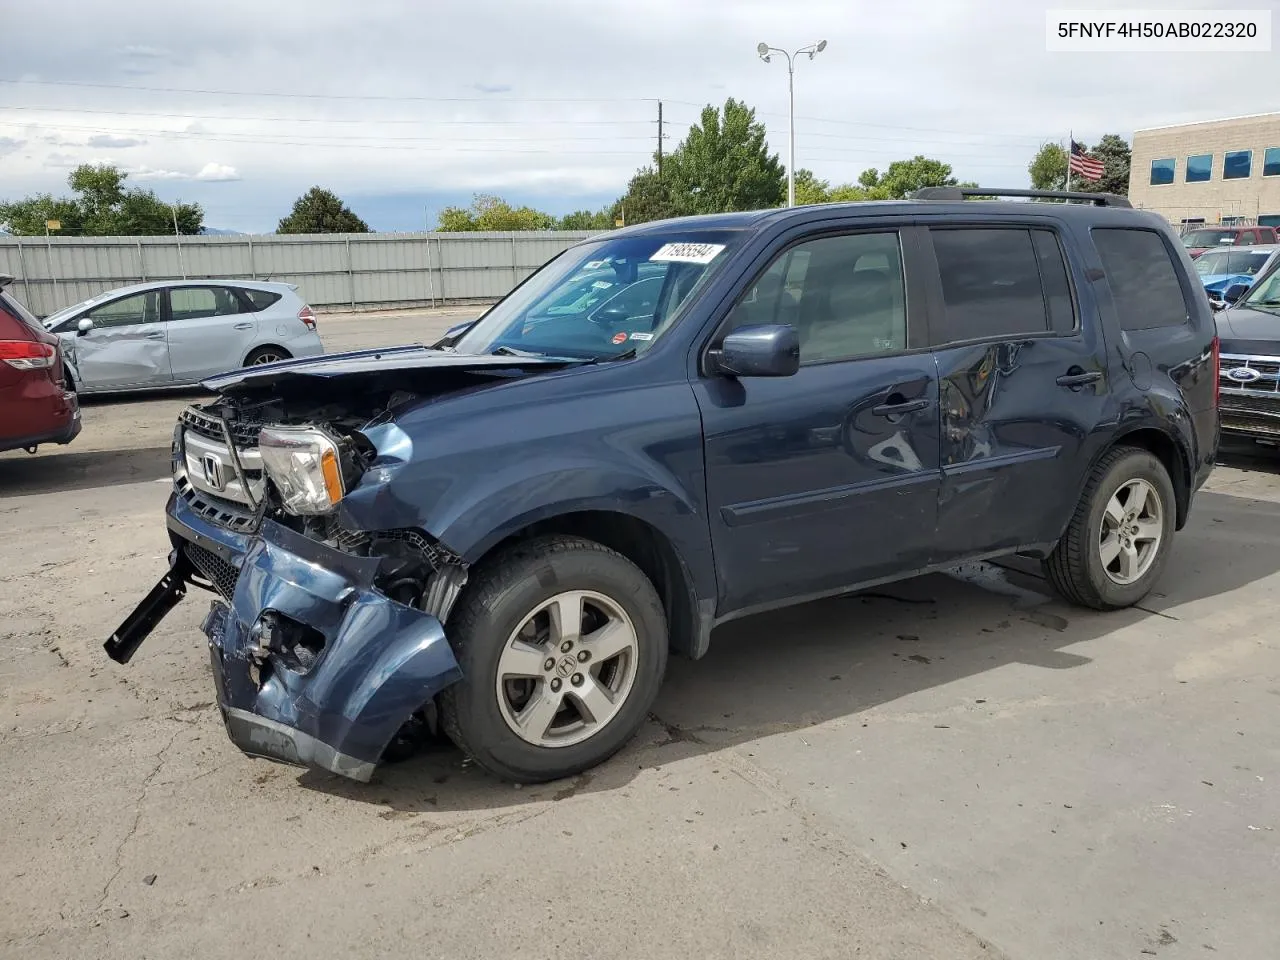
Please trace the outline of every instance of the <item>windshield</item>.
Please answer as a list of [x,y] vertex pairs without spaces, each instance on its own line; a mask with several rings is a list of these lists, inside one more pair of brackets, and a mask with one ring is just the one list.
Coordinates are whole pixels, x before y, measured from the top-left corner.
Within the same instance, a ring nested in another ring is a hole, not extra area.
[[454,346],[459,353],[524,353],[598,360],[645,350],[664,334],[706,279],[725,262],[739,235],[734,231],[674,230],[669,232],[608,238],[573,247],[544,266],[492,308]]
[[1202,276],[1223,275],[1245,275],[1254,276],[1264,267],[1271,256],[1271,251],[1226,251],[1210,250],[1194,261],[1197,273]]
[[1280,268],[1271,270],[1261,281],[1256,282],[1243,301],[1243,304],[1252,307],[1260,307],[1275,308],[1280,305]]
[[100,294],[67,307],[62,308],[46,317],[43,321],[44,326],[50,330],[63,319],[71,314],[76,313],[105,298],[107,294]]
[[1236,235],[1234,231],[1222,230],[1195,230],[1185,235],[1182,239],[1185,248],[1205,248],[1232,243]]

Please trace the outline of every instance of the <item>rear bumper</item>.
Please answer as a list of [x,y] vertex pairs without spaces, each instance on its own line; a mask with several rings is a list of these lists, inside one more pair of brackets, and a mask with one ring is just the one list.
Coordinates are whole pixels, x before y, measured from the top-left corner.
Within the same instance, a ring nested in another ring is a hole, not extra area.
[[80,434],[82,427],[81,413],[76,394],[69,392],[61,399],[48,427],[32,435],[17,437],[0,437],[0,452],[48,444],[64,445],[70,443]]
[[168,526],[176,558],[213,585],[222,598],[212,602],[202,628],[207,637],[217,699],[229,737],[245,754],[332,772],[363,782],[370,778],[384,750],[405,722],[443,689],[462,677],[438,619],[385,597],[371,586],[379,560],[346,555],[267,520],[257,535],[240,534],[220,528],[196,514],[181,497],[170,496]]

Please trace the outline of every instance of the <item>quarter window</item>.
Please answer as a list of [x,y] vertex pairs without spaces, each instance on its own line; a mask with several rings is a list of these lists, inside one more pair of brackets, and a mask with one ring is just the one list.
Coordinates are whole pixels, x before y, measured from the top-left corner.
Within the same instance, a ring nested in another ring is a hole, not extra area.
[[1212,153],[1187,157],[1186,163],[1185,182],[1206,182],[1211,179],[1212,163]]
[[894,353],[906,349],[907,337],[905,290],[899,234],[895,231],[818,238],[798,245],[781,254],[749,289],[730,316],[729,328],[758,324],[792,324],[796,329],[801,344],[801,363],[827,362]]
[[1251,150],[1227,152],[1224,156],[1223,180],[1249,178],[1251,171]]
[[1069,332],[1076,326],[1064,259],[1054,234],[1046,230],[995,228],[932,229],[931,235],[940,275],[945,312],[943,331],[934,340],[941,343],[1043,334],[1050,331]]
[[1114,228],[1099,228],[1092,231],[1093,239],[1102,261],[1107,282],[1118,313],[1121,329],[1138,330],[1182,325],[1188,321],[1188,309],[1171,255],[1160,235],[1148,230]]
[[282,298],[280,294],[258,289],[242,288],[240,292],[248,298],[256,311],[261,311],[266,309]]
[[95,327],[112,327],[144,324],[157,322],[159,318],[159,291],[149,291],[106,303],[88,312],[85,316],[92,320]]
[[1262,175],[1265,177],[1280,176],[1280,147],[1272,147],[1265,149]]
[[1151,163],[1150,181],[1151,185],[1165,185],[1174,183],[1175,162],[1174,158],[1153,159]]

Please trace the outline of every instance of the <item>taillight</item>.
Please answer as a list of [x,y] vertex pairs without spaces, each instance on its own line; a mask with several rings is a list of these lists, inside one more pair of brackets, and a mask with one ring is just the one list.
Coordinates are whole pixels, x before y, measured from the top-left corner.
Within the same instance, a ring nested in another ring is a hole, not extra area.
[[1220,375],[1220,340],[1216,335],[1212,341],[1212,358],[1213,380],[1214,386],[1213,399],[1215,408],[1219,407],[1220,390],[1221,386]]
[[0,340],[0,360],[12,367],[21,370],[41,369],[53,367],[57,356],[57,348],[49,344],[33,341]]
[[315,311],[308,305],[304,305],[298,314],[298,319],[304,323],[310,330],[315,330],[317,325]]

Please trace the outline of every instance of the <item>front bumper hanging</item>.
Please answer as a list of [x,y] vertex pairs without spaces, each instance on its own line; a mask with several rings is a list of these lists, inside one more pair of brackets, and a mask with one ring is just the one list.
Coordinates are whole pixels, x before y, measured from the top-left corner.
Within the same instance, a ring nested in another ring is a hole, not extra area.
[[228,531],[198,516],[180,496],[169,503],[169,527],[175,547],[167,573],[104,645],[110,658],[126,664],[149,633],[185,595],[187,583],[209,580],[210,556],[231,574],[213,583],[224,599],[214,601],[204,622],[218,701],[229,737],[248,755],[325,770],[364,782],[370,778],[385,748],[406,721],[439,692],[462,676],[437,618],[384,596],[372,586],[379,561],[340,552],[266,519],[256,537]]

